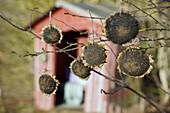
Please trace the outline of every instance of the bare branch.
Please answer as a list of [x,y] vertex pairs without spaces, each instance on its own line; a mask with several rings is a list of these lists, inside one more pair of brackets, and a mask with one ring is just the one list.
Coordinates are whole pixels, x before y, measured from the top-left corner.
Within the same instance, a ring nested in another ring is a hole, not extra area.
[[153,103],[151,100],[147,98],[143,95],[139,93],[133,89],[126,85],[125,88],[128,89],[137,95],[141,97],[151,105],[157,109],[160,113],[167,113],[164,111]]
[[110,94],[114,94],[120,90],[124,88],[124,86],[122,86],[116,89],[112,92],[106,92],[105,90],[101,89],[101,93]]
[[146,49],[144,50],[153,49],[158,49],[163,47],[167,47],[170,48],[170,46],[168,45],[162,45],[161,43],[157,46],[152,46],[149,44],[148,43],[148,47],[140,47],[140,49]]
[[150,79],[156,86],[157,87],[162,90],[162,91],[170,96],[170,93],[166,91],[153,80],[150,76],[146,75],[148,79]]
[[142,28],[144,29],[140,29],[139,32],[148,31],[157,31],[155,30],[161,31],[165,31],[163,30],[168,31],[170,31],[170,28]]
[[30,23],[29,28],[30,26],[30,31],[32,31],[31,25],[32,21],[33,10],[34,12],[35,9],[39,9],[36,7],[32,9],[31,12],[30,19]]
[[98,17],[92,17],[82,16],[73,14],[66,12],[68,13],[63,13],[66,15],[70,15],[74,17],[89,18],[96,19],[104,19],[106,18]]
[[91,18],[91,22],[92,30],[92,43],[94,43],[94,30],[93,26],[94,28],[93,24],[93,20],[91,12],[89,10],[89,14]]
[[[31,31],[30,31],[19,25],[11,19],[1,12],[0,13],[1,13],[0,17],[14,27],[22,31],[24,31],[28,32],[36,37],[36,38],[41,39],[41,38]],[[4,16],[6,17],[3,17]]]
[[151,105],[157,109],[160,113],[165,113],[162,109],[157,106],[149,99],[143,95],[133,89],[126,84],[126,83],[119,80],[118,79],[114,80],[109,77],[105,76],[107,75],[101,74],[101,73],[94,70],[93,69],[94,72],[100,75],[113,82],[118,84],[122,87],[127,89],[131,91],[137,95],[142,98],[146,101]]
[[76,58],[70,54],[62,49],[61,49],[58,47],[54,45],[50,45],[53,47],[58,50],[60,51],[58,52],[62,52],[66,54],[70,57],[74,59]]
[[122,84],[125,84],[123,82],[117,79],[114,80],[107,76],[93,69],[91,70],[93,71],[99,75],[102,76],[107,79],[118,84],[122,86]]
[[24,53],[20,54],[14,51],[10,52],[17,55],[20,57],[27,57],[28,56],[35,57],[42,54],[47,53],[56,53],[56,51],[45,51],[32,53],[28,52],[25,53],[27,54],[22,54]]
[[170,37],[165,37],[155,38],[148,36],[144,35],[140,35],[143,37],[139,38],[140,41],[153,41],[166,40],[170,40]]
[[[67,24],[63,21],[53,17],[50,17],[53,19],[64,24],[65,25],[71,28],[76,31],[80,32],[80,33],[82,32],[77,29]],[[34,12],[47,16],[50,16],[47,14],[45,14],[37,10],[34,10]],[[32,9],[27,9],[30,10]]]
[[135,10],[130,12],[135,13],[139,11],[143,11],[153,9],[155,9],[160,8],[158,9],[162,8],[165,8],[166,9],[170,8],[170,6],[162,6],[158,7],[153,7],[141,9]]
[[[151,15],[142,10],[141,10],[143,13],[152,18],[155,22],[159,24],[163,27],[167,28],[167,26],[166,26],[161,23]],[[141,9],[134,4],[128,1],[124,0],[123,0],[124,2],[129,4],[133,6],[139,10]]]
[[14,27],[18,29],[24,31],[28,31],[26,29],[17,24],[11,19],[4,14],[5,13],[0,12],[1,16],[0,14],[0,17]]
[[162,14],[169,20],[170,20],[170,18],[167,16],[169,15],[167,15],[163,12],[154,4],[152,0],[149,0],[149,1],[152,5],[153,8],[155,8]]

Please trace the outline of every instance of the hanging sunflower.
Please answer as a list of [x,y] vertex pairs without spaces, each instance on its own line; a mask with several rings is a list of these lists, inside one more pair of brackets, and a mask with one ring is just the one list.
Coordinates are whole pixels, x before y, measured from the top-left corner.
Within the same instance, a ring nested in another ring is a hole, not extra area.
[[43,29],[42,27],[41,35],[43,36],[43,40],[48,44],[61,43],[62,37],[63,39],[62,30],[54,25],[46,25]]
[[130,77],[136,78],[140,78],[145,76],[146,75],[150,73],[153,67],[152,64],[154,61],[152,59],[151,55],[149,55],[140,50],[139,47],[136,47],[132,46],[134,47],[129,47],[125,50],[123,52],[119,53],[119,55],[117,59],[118,67],[117,67],[120,73],[121,73]]
[[40,91],[45,95],[55,94],[58,89],[59,88],[57,88],[60,83],[59,82],[56,78],[55,80],[55,76],[52,76],[52,74],[42,74],[39,79],[39,83]]
[[114,43],[119,44],[121,45],[126,43],[130,41],[135,38],[138,33],[139,28],[139,24],[138,22],[131,14],[123,12],[118,12],[113,15],[110,15],[110,16],[106,18],[105,23],[105,33],[107,38]]
[[91,43],[89,44],[83,48],[83,52],[82,57],[83,62],[85,65],[86,66],[93,68],[98,67],[102,67],[106,61],[107,53],[105,48],[104,45],[95,43]]
[[91,73],[90,74],[91,69],[83,64],[81,59],[76,59],[70,64],[70,68],[73,74],[74,74],[80,78],[84,80],[87,80],[89,77]]

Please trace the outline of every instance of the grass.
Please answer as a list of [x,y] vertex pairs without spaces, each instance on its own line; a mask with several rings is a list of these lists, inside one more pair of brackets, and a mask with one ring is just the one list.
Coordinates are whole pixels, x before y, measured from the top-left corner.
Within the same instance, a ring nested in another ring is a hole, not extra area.
[[[25,32],[23,32],[13,27],[9,24],[0,18],[0,54],[1,52],[0,61],[0,87],[2,90],[2,97],[0,97],[0,113],[34,113],[33,98],[34,83],[33,64],[33,59],[35,58],[29,57],[19,57],[18,55],[10,53],[13,51],[17,52],[19,54],[23,54],[28,52],[33,53],[34,51],[34,43],[33,36]],[[29,24],[30,18],[30,11],[27,10],[28,7],[31,8],[37,6],[41,6],[40,2],[39,1],[27,1],[27,2],[15,0],[7,0],[5,1],[0,1],[0,11],[2,12],[13,20],[18,24],[22,26],[25,26]],[[52,2],[48,4],[44,2],[44,7],[39,9],[41,9],[46,10],[52,6]],[[30,6],[24,7],[20,7],[25,5],[27,5],[26,4]],[[32,7],[31,4],[32,4],[34,5]],[[36,4],[32,3],[36,2]]]

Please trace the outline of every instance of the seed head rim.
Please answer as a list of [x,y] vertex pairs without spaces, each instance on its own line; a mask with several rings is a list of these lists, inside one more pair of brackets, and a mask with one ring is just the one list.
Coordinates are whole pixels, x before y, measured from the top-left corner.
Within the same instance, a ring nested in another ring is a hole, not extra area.
[[[70,68],[72,73],[74,74],[74,72],[72,68],[74,63],[81,60],[83,65],[83,60],[82,62],[81,58],[77,58],[75,59],[71,62],[71,63],[69,67]],[[88,67],[84,65],[85,67],[89,68],[89,73],[90,73],[86,78],[82,78],[82,77],[75,75],[78,77],[80,78],[78,79],[84,80],[88,80],[90,77],[91,72],[90,74],[91,68]]]
[[60,38],[58,42],[55,43],[57,44],[61,44],[61,42],[63,38],[62,30],[58,27],[57,27],[54,25],[45,25],[42,29],[42,31],[40,33],[43,38],[41,40],[48,44],[52,44],[53,43],[49,43],[45,42],[43,35],[46,29],[50,29],[52,27],[58,31],[60,35]]
[[117,68],[119,72],[120,73],[121,73],[129,77],[134,78],[141,78],[150,73],[153,68],[152,63],[153,65],[154,61],[152,58],[152,55],[149,55],[145,53],[149,60],[149,66],[146,72],[141,75],[137,76],[132,76],[126,73],[120,69],[120,60],[119,60],[123,53],[130,49],[137,48],[135,49],[140,49],[140,47],[136,46],[129,46],[131,47],[127,47],[123,52],[119,53],[119,54],[116,61],[117,61],[118,65]]
[[[115,12],[107,17],[105,18],[104,27],[105,28],[106,27],[107,23],[106,25],[106,20],[110,18],[111,16],[115,16],[115,14],[120,13],[120,14],[125,13],[131,15],[134,19],[135,20],[138,22],[138,26],[140,30],[140,22],[135,18],[133,14],[128,11],[122,11],[124,12],[119,13],[121,12]],[[121,45],[125,44],[129,42],[133,39],[135,39],[137,35],[133,38],[127,42],[125,43],[121,43],[123,44],[116,43],[107,38],[109,34],[106,32],[106,29],[104,29],[104,32],[105,36],[107,39],[115,44],[117,44]],[[139,34],[139,29],[138,32]]]
[[[94,68],[95,68],[95,69],[99,67],[100,69],[104,64],[105,62],[106,64],[106,60],[107,58],[108,52],[105,48],[105,45],[103,44],[94,43],[90,43],[86,45],[82,48],[83,52],[81,56],[82,56],[81,59],[85,66],[87,66],[91,68],[91,69]],[[89,46],[90,45],[94,45],[95,44],[103,48],[105,56],[105,58],[101,64],[92,66],[92,65],[89,64],[85,59],[85,55],[84,54],[85,48]]]
[[49,76],[53,79],[56,84],[56,86],[53,92],[50,94],[45,93],[40,90],[41,91],[43,95],[50,96],[52,94],[56,94],[56,92],[58,89],[58,87],[60,83],[56,78],[57,77],[53,75],[55,74],[49,73],[44,73],[40,75],[40,77],[44,75]]

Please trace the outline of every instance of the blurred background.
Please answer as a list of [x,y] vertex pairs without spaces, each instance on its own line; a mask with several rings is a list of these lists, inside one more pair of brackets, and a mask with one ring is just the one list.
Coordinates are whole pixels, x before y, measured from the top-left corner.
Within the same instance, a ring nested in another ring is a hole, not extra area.
[[[20,57],[17,55],[10,52],[14,51],[22,54],[27,52],[34,53],[34,41],[33,36],[25,32],[23,32],[13,27],[6,22],[0,18],[0,113],[62,113],[83,113],[83,109],[69,110],[55,108],[51,110],[47,111],[36,110],[34,106],[34,80],[33,57]],[[170,83],[170,48],[161,48],[159,49],[151,49],[147,52],[153,55],[154,60],[155,58],[154,69],[151,74],[152,79],[157,83],[154,83],[145,77],[141,79],[132,79],[126,77],[126,81],[130,86],[154,101],[163,109],[170,112],[170,106],[169,95],[165,94],[163,91],[156,87],[157,84],[167,91],[169,91]],[[45,12],[54,7],[57,0],[0,0],[0,11],[4,13],[18,24],[24,26],[28,26],[30,22],[31,11],[28,9],[32,9],[37,6],[40,12]],[[123,110],[119,110],[123,113],[131,106],[141,105],[145,103],[132,93],[129,93],[128,97],[122,101],[115,103]],[[145,17],[143,13],[139,12],[136,18],[142,23],[141,28],[156,28],[161,27],[156,23],[152,19]],[[169,31],[148,31],[143,34],[154,38],[165,37],[169,37]],[[87,2],[98,3],[102,2],[119,3],[119,0],[84,0]],[[158,13],[153,16],[157,19],[162,22],[169,23],[169,20],[163,15]],[[170,3],[162,0],[152,0],[155,2],[161,2],[156,6],[169,6]],[[142,2],[135,2],[136,5],[142,8],[148,7],[149,6],[144,4],[145,0],[138,0]],[[136,10],[135,8],[127,4],[123,4],[124,8],[128,8],[131,10]],[[147,113],[148,112],[153,113],[157,112],[150,107],[145,109]],[[40,16],[38,13],[34,13],[31,20],[33,20]],[[148,46],[148,42],[143,42],[140,44],[144,47]],[[166,41],[160,41],[170,46],[170,40]],[[164,11],[170,19],[169,9]],[[66,1],[82,2],[83,0],[68,0]],[[160,45],[158,43],[149,43],[154,46]],[[128,0],[133,3],[134,3],[134,0]],[[152,13],[149,10],[148,13]]]

